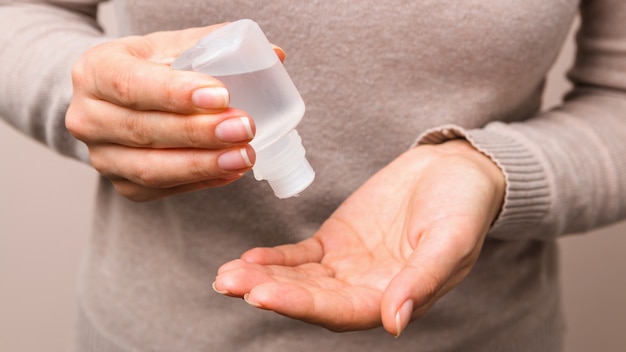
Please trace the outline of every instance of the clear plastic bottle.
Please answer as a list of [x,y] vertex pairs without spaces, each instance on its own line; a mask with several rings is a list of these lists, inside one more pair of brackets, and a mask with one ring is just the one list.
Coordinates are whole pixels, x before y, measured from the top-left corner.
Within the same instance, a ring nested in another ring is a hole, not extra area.
[[307,188],[313,181],[315,174],[305,156],[305,149],[295,128],[301,120],[305,111],[305,105],[293,82],[257,23],[246,18],[223,26],[204,37],[192,48],[186,51],[171,64],[174,69],[189,70],[205,73],[222,81],[230,91],[230,105],[243,110],[250,114],[256,124],[256,134],[251,144],[256,153],[256,162],[253,168],[254,175],[257,180],[267,180],[278,198],[288,198],[297,195]]

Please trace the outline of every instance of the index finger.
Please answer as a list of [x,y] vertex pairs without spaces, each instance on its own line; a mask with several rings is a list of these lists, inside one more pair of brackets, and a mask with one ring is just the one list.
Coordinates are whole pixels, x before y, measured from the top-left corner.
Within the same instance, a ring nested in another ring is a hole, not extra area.
[[314,238],[309,238],[295,244],[287,244],[269,248],[267,247],[259,247],[248,250],[240,258],[246,262],[264,265],[272,265],[295,266],[307,263],[319,263],[323,257],[323,248],[320,242]]
[[227,108],[229,101],[228,91],[220,81],[209,76],[195,72],[177,71],[165,64],[152,62],[129,54],[128,50],[119,48],[122,43],[110,42],[93,49],[81,58],[73,68],[73,79],[76,93],[84,92],[95,98],[111,102],[117,105],[137,110],[154,110],[186,114],[202,111]]

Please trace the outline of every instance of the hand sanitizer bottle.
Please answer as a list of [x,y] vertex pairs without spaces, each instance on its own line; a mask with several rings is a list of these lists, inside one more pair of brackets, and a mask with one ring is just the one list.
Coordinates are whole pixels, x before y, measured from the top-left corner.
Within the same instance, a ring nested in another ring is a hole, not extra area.
[[172,64],[173,69],[197,71],[210,75],[222,81],[230,91],[230,105],[248,112],[256,124],[256,134],[251,144],[256,153],[256,162],[253,168],[254,175],[257,180],[267,180],[278,198],[288,198],[297,195],[307,188],[313,181],[315,174],[305,156],[305,151],[300,137],[295,129],[304,115],[305,105],[293,82],[257,23],[247,18],[223,26],[204,37],[192,48],[181,54]]

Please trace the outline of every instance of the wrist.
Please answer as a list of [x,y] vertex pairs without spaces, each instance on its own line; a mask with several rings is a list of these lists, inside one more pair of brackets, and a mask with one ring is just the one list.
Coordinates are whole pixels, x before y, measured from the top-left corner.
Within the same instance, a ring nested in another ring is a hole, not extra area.
[[439,144],[429,144],[419,145],[414,149],[426,148],[430,148],[434,151],[448,162],[459,163],[461,162],[473,164],[468,170],[479,175],[489,184],[492,195],[491,210],[491,218],[494,222],[500,213],[504,203],[506,193],[507,183],[505,175],[501,167],[491,158],[476,148],[468,140],[461,138],[451,139]]

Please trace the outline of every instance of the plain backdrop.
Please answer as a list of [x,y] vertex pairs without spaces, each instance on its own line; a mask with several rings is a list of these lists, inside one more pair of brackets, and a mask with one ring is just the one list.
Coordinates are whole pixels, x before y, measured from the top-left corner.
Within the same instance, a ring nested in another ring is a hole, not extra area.
[[[0,122],[0,352],[66,351],[72,323],[75,283],[81,255],[84,251],[90,227],[92,204],[97,175],[85,165],[59,156]],[[626,224],[622,223],[580,236],[569,236],[560,240],[563,293],[567,324],[566,352],[607,351],[626,351],[626,306],[623,301],[626,297],[626,258],[621,254],[626,246]],[[545,101],[545,107],[557,105],[569,86],[563,74],[572,63],[573,48],[571,37],[549,77]],[[103,7],[102,21],[107,29],[115,34],[114,21],[109,4]]]

